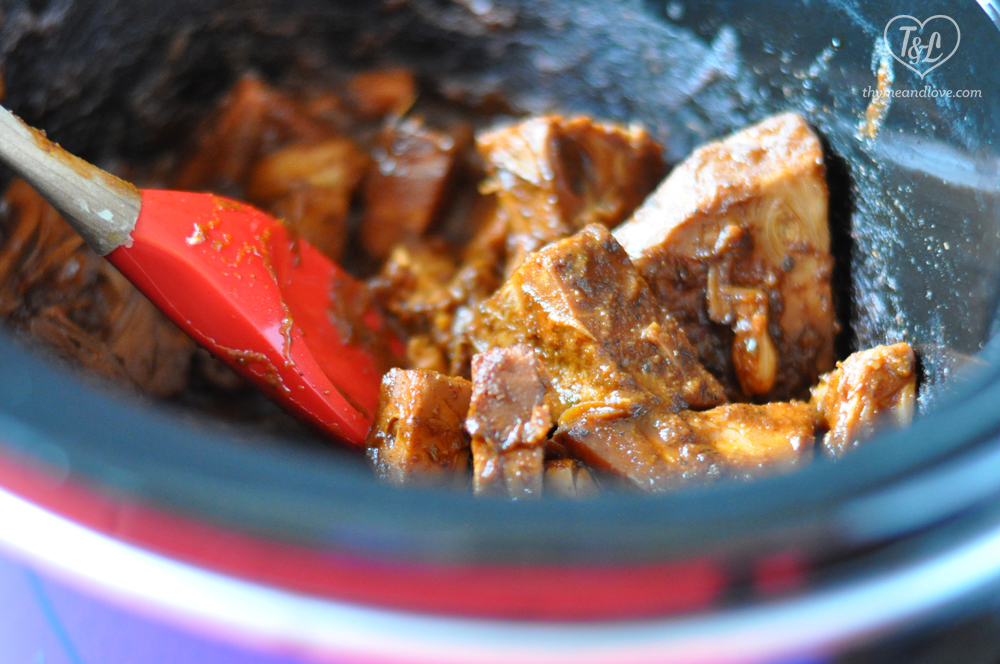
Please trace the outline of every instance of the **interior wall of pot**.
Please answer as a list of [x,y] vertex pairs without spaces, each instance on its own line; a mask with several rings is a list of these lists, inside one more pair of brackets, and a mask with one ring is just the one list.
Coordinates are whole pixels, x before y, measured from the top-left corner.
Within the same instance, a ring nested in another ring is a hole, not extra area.
[[[242,71],[254,69],[271,79],[396,62],[414,68],[430,89],[473,105],[502,99],[520,112],[559,110],[646,124],[666,143],[669,162],[681,160],[695,145],[786,108],[799,110],[821,131],[827,143],[839,313],[846,324],[840,351],[904,339],[918,344],[932,385],[989,339],[1000,289],[1000,164],[995,143],[999,77],[986,54],[999,46],[996,28],[976,5],[948,9],[962,29],[962,49],[934,73],[921,80],[885,54],[879,45],[885,21],[904,10],[902,2],[863,9],[848,1],[804,4],[791,11],[785,2],[676,2],[579,0],[572,2],[497,0],[269,1],[3,0],[0,61],[8,106],[67,147],[95,160],[140,159],[181,141]],[[875,85],[878,66],[889,67],[897,87],[979,88],[979,99],[900,99],[892,102],[873,139],[861,132],[869,102],[862,90]]]

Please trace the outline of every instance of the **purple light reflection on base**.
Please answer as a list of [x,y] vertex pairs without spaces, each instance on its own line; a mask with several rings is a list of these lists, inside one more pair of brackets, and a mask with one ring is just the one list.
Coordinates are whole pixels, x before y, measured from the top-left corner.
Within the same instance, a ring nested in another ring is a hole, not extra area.
[[39,575],[36,571],[0,555],[0,663],[37,664],[302,664],[300,659],[256,653],[206,638],[119,608]]

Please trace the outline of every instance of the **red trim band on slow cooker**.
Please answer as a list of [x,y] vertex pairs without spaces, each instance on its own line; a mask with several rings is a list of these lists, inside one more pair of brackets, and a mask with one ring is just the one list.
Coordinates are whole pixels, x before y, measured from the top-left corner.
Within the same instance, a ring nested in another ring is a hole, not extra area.
[[254,537],[168,513],[149,506],[113,499],[70,480],[58,481],[36,470],[0,457],[0,486],[65,518],[126,543],[185,562],[260,583],[329,598],[395,609],[496,618],[564,620],[620,619],[666,615],[709,608],[727,586],[727,577],[714,560],[704,558],[676,563],[619,567],[579,566],[446,565],[380,560],[364,560],[337,552],[300,547]]

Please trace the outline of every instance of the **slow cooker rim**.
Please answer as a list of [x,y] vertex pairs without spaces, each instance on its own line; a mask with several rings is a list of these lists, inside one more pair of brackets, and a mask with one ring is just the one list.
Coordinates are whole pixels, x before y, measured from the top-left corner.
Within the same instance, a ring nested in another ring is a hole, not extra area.
[[[428,661],[510,661],[510,657],[544,657],[544,661],[672,661],[748,659],[769,660],[820,651],[904,624],[917,625],[922,617],[948,607],[956,609],[1000,582],[1000,529],[993,509],[993,527],[952,541],[946,549],[891,569],[808,594],[729,610],[637,622],[580,622],[491,620],[422,615],[305,596],[190,566],[89,530],[0,488],[0,546],[10,554],[40,566],[65,583],[91,591],[109,601],[212,636],[243,643],[248,634],[277,648],[293,647],[327,655],[362,652],[393,660],[427,654]],[[51,547],[52,540],[73,544],[68,548]],[[309,616],[309,620],[289,621],[287,615]],[[192,601],[210,595],[213,602]]]

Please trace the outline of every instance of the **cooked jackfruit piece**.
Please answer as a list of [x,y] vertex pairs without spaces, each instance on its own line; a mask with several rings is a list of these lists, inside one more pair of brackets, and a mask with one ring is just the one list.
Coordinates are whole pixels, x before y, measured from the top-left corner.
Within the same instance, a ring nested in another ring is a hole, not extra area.
[[804,396],[819,374],[834,367],[833,339],[837,329],[831,289],[832,262],[828,224],[828,194],[821,142],[802,118],[792,113],[775,116],[723,140],[700,148],[678,166],[630,219],[612,232],[660,299],[678,319],[706,367],[724,383],[731,399],[775,400]]
[[564,413],[553,439],[572,454],[593,468],[621,476],[641,490],[659,492],[724,478],[751,479],[763,475],[790,470],[811,460],[813,454],[815,422],[813,410],[803,402],[764,404],[726,404],[701,413],[687,410],[674,413],[637,406],[632,411],[585,404]]
[[881,426],[905,427],[911,423],[915,412],[917,388],[917,376],[914,353],[907,342],[857,352],[838,364],[837,369],[821,377],[820,382],[813,389],[811,403],[817,412],[821,425],[828,430],[823,439],[823,448],[831,456],[840,457],[869,438],[875,429]]

